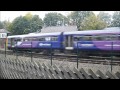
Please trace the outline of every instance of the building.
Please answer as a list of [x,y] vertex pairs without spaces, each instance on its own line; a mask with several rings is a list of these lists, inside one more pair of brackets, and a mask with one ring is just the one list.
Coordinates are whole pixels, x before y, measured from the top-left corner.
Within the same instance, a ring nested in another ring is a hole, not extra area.
[[49,27],[46,27],[41,29],[41,33],[46,33],[59,32],[67,32],[74,31],[78,31],[77,26],[53,26]]
[[10,33],[10,32],[4,29],[0,29],[0,48],[4,48],[5,44],[6,38]]
[[[78,31],[77,26],[50,26],[52,27],[48,27],[42,28],[40,33],[46,33],[59,32],[65,32]],[[119,30],[120,30],[120,27],[109,27],[102,29],[105,30],[112,30],[110,29],[114,30],[112,29],[117,30],[115,29]]]

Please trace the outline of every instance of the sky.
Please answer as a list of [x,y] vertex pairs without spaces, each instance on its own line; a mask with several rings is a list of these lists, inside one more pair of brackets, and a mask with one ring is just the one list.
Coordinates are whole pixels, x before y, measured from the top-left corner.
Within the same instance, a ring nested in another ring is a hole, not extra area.
[[[39,15],[40,18],[43,19],[45,15],[46,14],[50,12],[55,12],[60,13],[66,16],[72,12],[73,11],[0,11],[0,21],[8,20],[12,22],[15,18],[22,15],[23,16],[27,14],[29,12],[33,15]],[[110,14],[113,14],[114,11],[104,11]],[[101,11],[93,11],[96,15]]]

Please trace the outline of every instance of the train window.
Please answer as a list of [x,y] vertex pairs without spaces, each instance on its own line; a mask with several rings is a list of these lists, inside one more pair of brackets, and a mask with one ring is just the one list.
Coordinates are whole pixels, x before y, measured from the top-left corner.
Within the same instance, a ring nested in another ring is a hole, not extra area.
[[51,36],[51,41],[58,41],[58,37],[57,36],[53,36],[52,38]]
[[79,36],[75,36],[74,39],[74,41],[81,41],[83,37]]
[[17,41],[21,41],[23,39],[17,39]]
[[58,37],[56,36],[52,36],[54,37],[39,37],[39,41],[57,41],[58,39]]
[[92,40],[96,41],[100,41],[104,40],[108,41],[113,40],[118,40],[118,36],[116,35],[97,35],[99,36],[94,36],[93,35]]
[[91,41],[92,40],[92,36],[90,35],[85,35],[87,36],[83,36],[82,40],[87,41]]
[[79,41],[78,37],[74,37],[74,41]]
[[31,41],[31,38],[26,38],[22,41]]
[[23,41],[29,41],[28,38],[24,38]]
[[93,36],[92,39],[94,41],[99,41],[104,40],[104,37],[102,36]]
[[10,44],[11,43],[11,39],[8,39],[8,43]]
[[31,41],[38,41],[38,39],[36,38],[31,38]]
[[113,35],[115,36],[111,36],[111,40],[118,40],[118,36],[116,35],[117,36]]
[[38,39],[33,37],[29,38],[31,37],[27,38],[24,38],[23,41],[38,41]]
[[105,40],[109,41],[110,39],[111,41],[111,36],[105,36]]
[[74,41],[91,41],[92,40],[92,36],[75,36],[74,39]]
[[120,35],[118,35],[118,40],[120,40]]
[[45,37],[39,37],[38,40],[41,41],[45,41]]
[[51,37],[45,37],[45,41],[51,41]]
[[119,39],[117,35],[113,35],[109,36],[105,36],[105,40],[109,41],[112,40],[118,40]]
[[14,39],[15,43],[16,42],[22,41],[22,39]]

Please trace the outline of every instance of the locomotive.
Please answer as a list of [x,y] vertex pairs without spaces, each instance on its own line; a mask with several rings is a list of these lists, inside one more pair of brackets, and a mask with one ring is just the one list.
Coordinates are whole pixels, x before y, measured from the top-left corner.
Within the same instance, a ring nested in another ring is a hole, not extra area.
[[42,52],[44,51],[49,52],[52,47],[53,52],[54,51],[57,51],[55,50],[62,52],[68,51],[73,52],[73,53],[77,51],[77,50],[83,54],[84,53],[91,54],[95,53],[94,54],[101,52],[99,53],[110,53],[111,51],[118,54],[120,53],[120,29],[114,29],[116,30],[109,29],[111,30],[104,29],[102,30],[95,30],[79,31],[63,32],[45,33],[33,33],[22,35],[17,35],[9,36],[7,37],[8,41],[7,45],[9,50],[16,50],[17,47],[17,50],[28,51],[32,49],[32,51],[38,52]]

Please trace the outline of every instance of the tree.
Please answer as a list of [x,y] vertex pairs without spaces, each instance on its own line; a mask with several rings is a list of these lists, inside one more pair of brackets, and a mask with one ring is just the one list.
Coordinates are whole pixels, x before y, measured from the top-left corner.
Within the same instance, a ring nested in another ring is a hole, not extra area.
[[60,26],[64,24],[64,25],[68,23],[68,18],[59,13],[49,13],[47,14],[46,14],[44,18],[44,22],[45,26]]
[[91,15],[91,14],[95,14],[93,12],[89,11],[73,11],[73,13],[72,11],[70,15],[68,15],[68,16],[70,20],[70,21],[72,24],[73,25],[77,25],[78,29],[80,29],[81,24],[85,18]]
[[120,11],[115,11],[117,12],[114,12],[112,19],[113,19],[112,22],[111,26],[116,27],[120,27]]
[[6,20],[2,22],[5,29],[9,31],[10,31],[11,23],[8,19],[8,21]]
[[81,24],[80,29],[83,30],[95,30],[104,29],[106,27],[106,23],[98,18],[99,17],[94,16],[96,15],[94,14],[90,15],[89,17],[85,18],[83,22]]
[[1,21],[0,23],[0,29],[3,29],[4,27],[3,23]]
[[102,11],[98,14],[97,18],[98,17],[99,18],[107,24],[107,26],[110,26],[111,24],[111,15]]
[[16,35],[19,34],[23,34],[24,33],[25,23],[22,16],[18,16],[20,17],[15,18],[12,23],[11,26],[10,30],[11,28],[10,32],[11,30],[11,33]]
[[14,19],[11,25],[10,29],[12,33],[13,34],[17,35],[21,34],[25,34],[29,33],[36,32],[42,28],[43,24],[43,22],[41,18],[40,19],[38,15],[32,15],[29,13],[24,16],[20,16]]
[[40,31],[42,29],[43,23],[42,19],[41,18],[40,19],[38,15],[34,15],[31,20],[30,23],[30,27],[32,31],[33,32]]
[[24,17],[25,19],[30,20],[31,20],[33,16],[29,11]]

